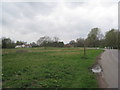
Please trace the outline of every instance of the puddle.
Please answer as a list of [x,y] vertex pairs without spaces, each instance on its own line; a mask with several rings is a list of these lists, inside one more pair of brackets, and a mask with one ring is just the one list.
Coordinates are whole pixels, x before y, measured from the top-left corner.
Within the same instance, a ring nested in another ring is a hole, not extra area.
[[93,73],[98,73],[102,72],[102,70],[101,66],[97,64],[98,65],[93,66],[91,70],[92,70]]

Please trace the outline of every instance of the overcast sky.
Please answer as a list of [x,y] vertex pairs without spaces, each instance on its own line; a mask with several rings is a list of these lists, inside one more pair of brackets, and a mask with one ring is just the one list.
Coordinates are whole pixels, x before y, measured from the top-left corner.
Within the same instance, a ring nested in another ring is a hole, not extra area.
[[[85,2],[72,2],[74,1],[66,2],[61,1],[57,2],[3,2],[2,5],[2,15],[3,17],[0,16],[0,18],[2,22],[2,33],[1,37],[9,37],[14,40],[20,40],[29,42],[29,43],[33,41],[37,41],[40,37],[44,36],[48,36],[52,37],[56,36],[66,43],[70,41],[70,40],[74,40],[77,38],[81,37],[85,38],[88,36],[87,35],[92,28],[99,27],[103,33],[113,28],[117,29],[118,27],[118,0],[85,0]],[[0,28],[1,30],[1,26]]]

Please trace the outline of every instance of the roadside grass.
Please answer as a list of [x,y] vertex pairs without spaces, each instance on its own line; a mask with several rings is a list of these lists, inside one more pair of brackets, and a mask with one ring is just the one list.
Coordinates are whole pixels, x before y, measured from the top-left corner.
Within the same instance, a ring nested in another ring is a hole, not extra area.
[[2,67],[3,75],[2,79],[3,83],[3,88],[47,88],[53,88],[57,87],[62,88],[98,88],[98,85],[96,77],[89,69],[95,62],[96,61],[96,57],[104,50],[88,49],[87,52],[87,59],[82,58],[83,56],[83,49],[81,48],[46,48],[48,49],[40,48],[26,48],[22,49],[3,49],[2,60]]

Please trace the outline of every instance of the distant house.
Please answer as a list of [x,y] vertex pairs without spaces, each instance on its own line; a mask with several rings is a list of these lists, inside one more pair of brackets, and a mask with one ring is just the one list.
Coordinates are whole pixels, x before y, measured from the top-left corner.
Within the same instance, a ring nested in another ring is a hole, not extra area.
[[28,44],[24,45],[25,44],[21,45],[16,45],[15,48],[28,48],[32,47],[32,46]]
[[15,48],[24,48],[26,46],[24,45],[16,45]]

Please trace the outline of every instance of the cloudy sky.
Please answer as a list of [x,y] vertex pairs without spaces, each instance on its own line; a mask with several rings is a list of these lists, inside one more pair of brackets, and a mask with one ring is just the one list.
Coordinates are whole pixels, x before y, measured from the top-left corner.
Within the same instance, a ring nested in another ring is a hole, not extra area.
[[2,28],[2,35],[0,32],[0,37],[9,37],[14,40],[20,40],[29,42],[36,41],[41,37],[44,36],[48,36],[52,37],[56,36],[66,43],[77,38],[81,37],[86,38],[90,30],[95,27],[99,27],[103,33],[113,28],[117,29],[118,27],[118,1],[120,0],[85,0],[84,2],[78,1],[59,1],[60,2],[53,0],[55,1],[49,2],[46,1],[42,2],[43,1],[37,2],[11,2],[2,2],[2,5],[0,4],[2,7],[2,17],[0,16]]

